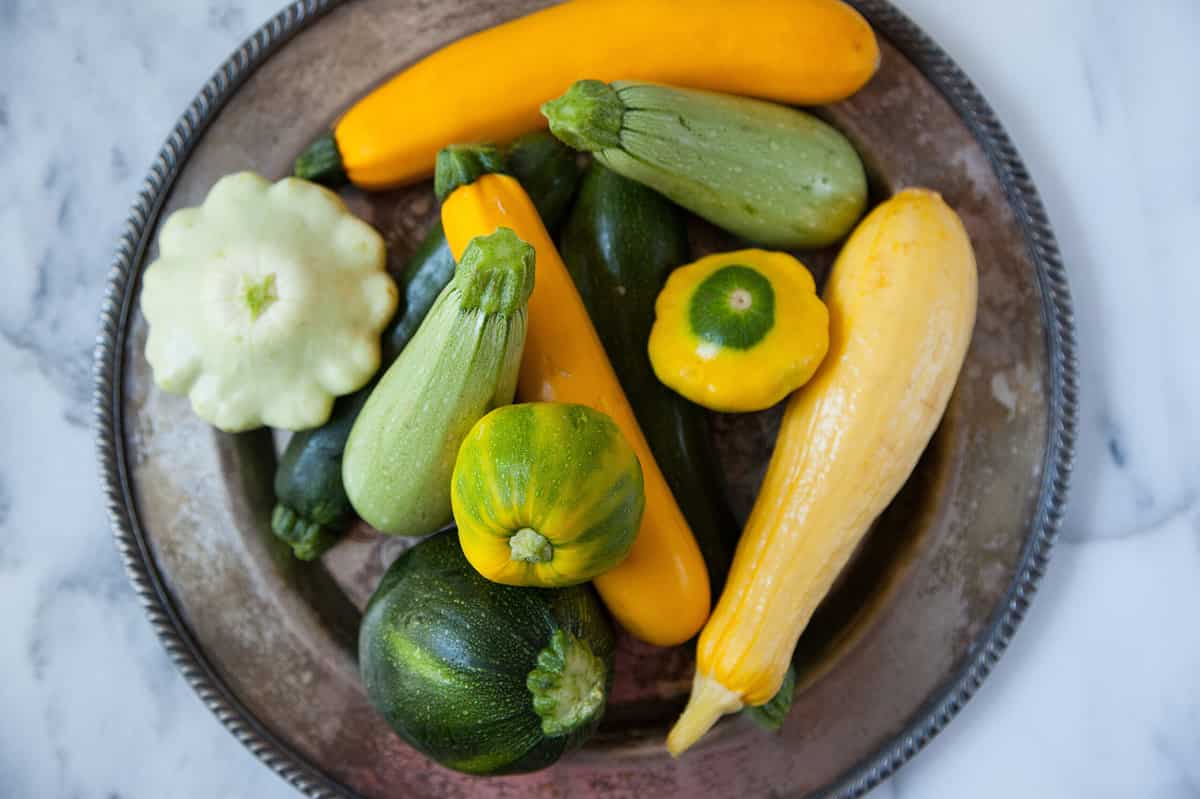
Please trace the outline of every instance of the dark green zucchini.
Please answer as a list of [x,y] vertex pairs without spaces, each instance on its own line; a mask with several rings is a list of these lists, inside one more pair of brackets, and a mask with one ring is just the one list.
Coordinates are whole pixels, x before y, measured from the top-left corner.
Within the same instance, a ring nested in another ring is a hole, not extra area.
[[[342,455],[350,430],[374,383],[355,393],[338,399],[329,421],[325,425],[293,435],[279,461],[274,484],[277,503],[271,517],[274,534],[290,544],[296,557],[309,561],[318,556],[338,540],[354,516],[341,479]],[[456,268],[440,220],[435,222],[399,277],[401,299],[396,316],[382,335],[381,375],[408,343]],[[576,153],[545,132],[524,136],[513,143],[506,154],[507,170],[523,184],[550,231],[555,230],[566,213],[579,178]]]
[[738,527],[724,500],[725,490],[719,475],[705,411],[662,385],[654,375],[647,352],[647,341],[654,318],[654,303],[669,271],[689,260],[685,219],[681,211],[661,195],[596,163],[585,173],[579,195],[562,233],[561,252],[657,461],[698,542],[707,565],[714,598],[722,588],[738,537]]
[[472,774],[514,774],[542,769],[584,742],[598,725],[612,680],[613,633],[591,586],[583,585],[562,589],[518,588],[494,583],[480,576],[466,560],[454,531],[446,531],[417,544],[393,563],[369,602],[359,633],[360,670],[369,701],[405,741],[444,766]]
[[524,135],[513,142],[505,153],[505,161],[508,173],[515,177],[527,191],[546,227],[552,233],[558,231],[569,210],[580,180],[578,155],[548,132],[542,131]]

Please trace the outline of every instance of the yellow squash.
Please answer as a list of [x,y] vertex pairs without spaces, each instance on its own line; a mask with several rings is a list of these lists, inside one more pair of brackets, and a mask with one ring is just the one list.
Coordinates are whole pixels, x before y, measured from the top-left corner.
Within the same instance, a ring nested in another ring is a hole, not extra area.
[[710,255],[674,270],[656,300],[656,319],[648,340],[649,357],[659,380],[686,398],[702,406],[721,412],[752,412],[771,407],[812,378],[828,348],[828,312],[816,294],[814,279],[802,263],[787,253],[750,249]]
[[835,263],[825,295],[831,322],[829,354],[814,379],[790,399],[768,472],[738,547],[725,590],[699,641],[697,668],[690,702],[668,737],[668,749],[677,756],[702,736],[721,715],[768,701],[779,688],[795,646],[810,617],[870,525],[904,484],[942,417],[964,359],[975,319],[977,280],[974,255],[961,220],[936,192],[909,188],[878,207],[858,226]]
[[514,178],[498,174],[487,174],[451,189],[443,201],[442,219],[449,245],[456,259],[473,237],[507,226],[536,249],[535,287],[528,306],[528,329],[518,384],[518,397],[524,401],[550,401],[582,404],[606,413],[614,420],[640,460],[644,477],[645,509],[639,532],[627,559],[595,579],[595,585],[612,614],[631,634],[649,643],[666,646],[685,642],[703,626],[710,609],[710,591],[705,564],[690,530],[654,458],[570,276],[528,196]]
[[297,175],[320,180],[343,171],[353,183],[365,188],[391,187],[430,175],[438,150],[454,142],[507,140],[545,125],[539,105],[564,93],[577,79],[656,81],[807,106],[833,102],[853,94],[875,73],[879,60],[878,44],[866,20],[840,0],[572,0],[461,39],[409,67],[356,103],[336,124],[332,136],[319,139],[297,164]]

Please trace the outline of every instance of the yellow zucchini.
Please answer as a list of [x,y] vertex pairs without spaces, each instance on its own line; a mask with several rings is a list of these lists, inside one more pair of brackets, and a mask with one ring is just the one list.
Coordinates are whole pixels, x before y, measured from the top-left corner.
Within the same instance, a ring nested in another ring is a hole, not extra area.
[[701,737],[721,715],[769,701],[781,685],[794,647],[812,614],[868,528],[904,484],[941,419],[965,357],[974,323],[977,291],[976,263],[965,229],[955,212],[933,191],[909,188],[876,208],[853,233],[834,266],[824,297],[830,316],[830,349],[815,377],[789,401],[768,472],[736,552],[727,585],[699,640],[696,673],[690,702],[668,737],[667,748],[677,756]]
[[383,188],[410,182],[431,174],[438,150],[455,142],[507,140],[545,125],[538,107],[561,94],[578,79],[655,81],[804,105],[834,102],[855,93],[874,73],[879,63],[879,47],[869,24],[842,0],[630,0],[571,0],[456,41],[409,67],[359,101],[337,122],[331,135],[322,136],[297,160],[296,175],[324,182],[345,177],[362,188]]

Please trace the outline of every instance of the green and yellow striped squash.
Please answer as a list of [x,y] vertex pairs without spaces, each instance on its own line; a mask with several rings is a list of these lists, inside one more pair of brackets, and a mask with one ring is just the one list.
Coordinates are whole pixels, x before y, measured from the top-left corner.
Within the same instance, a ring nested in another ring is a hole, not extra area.
[[583,583],[615,567],[627,556],[637,534],[645,503],[642,470],[635,453],[610,416],[582,405],[543,402],[506,406],[491,412],[472,427],[459,451],[452,478],[451,502],[465,556],[481,575],[495,582],[517,586],[561,587]]

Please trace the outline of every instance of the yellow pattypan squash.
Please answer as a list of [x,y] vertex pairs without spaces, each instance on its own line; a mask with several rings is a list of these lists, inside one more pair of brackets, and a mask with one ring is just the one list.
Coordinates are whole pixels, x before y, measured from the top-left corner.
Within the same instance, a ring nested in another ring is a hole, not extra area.
[[358,390],[380,367],[379,333],[395,311],[399,293],[384,268],[386,252],[382,237],[369,225],[353,216],[336,194],[306,181],[290,177],[274,184],[255,174],[243,171],[220,179],[200,207],[177,210],[165,223],[158,237],[159,256],[144,272],[141,307],[149,325],[146,356],[160,389],[188,396],[197,415],[229,433],[266,425],[293,430],[315,427],[328,420],[334,397]]
[[649,356],[656,375],[666,385],[695,403],[720,412],[749,412],[768,408],[808,381],[824,358],[829,344],[829,319],[827,310],[816,293],[814,280],[802,263],[786,253],[751,249],[711,255],[673,271],[656,302],[656,319],[649,338]]

